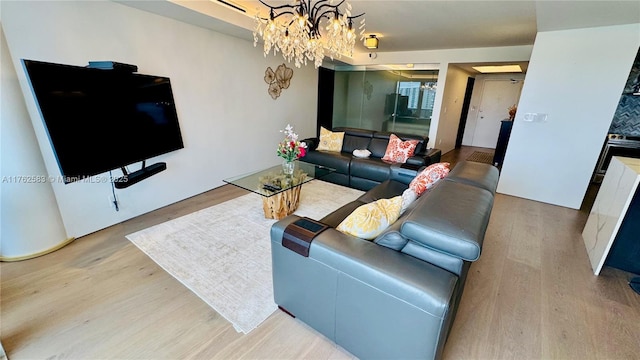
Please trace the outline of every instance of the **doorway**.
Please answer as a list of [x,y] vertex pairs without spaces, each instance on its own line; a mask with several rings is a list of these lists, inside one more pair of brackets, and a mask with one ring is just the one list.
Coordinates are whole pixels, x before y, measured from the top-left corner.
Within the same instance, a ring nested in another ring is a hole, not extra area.
[[[495,149],[499,133],[501,121],[508,117],[508,108],[518,103],[523,84],[523,79],[514,77],[510,78],[491,78],[477,79],[476,84],[479,84],[479,93],[474,95],[472,101],[472,105],[467,117],[467,124],[463,141],[463,145]],[[478,90],[477,85],[473,92]]]

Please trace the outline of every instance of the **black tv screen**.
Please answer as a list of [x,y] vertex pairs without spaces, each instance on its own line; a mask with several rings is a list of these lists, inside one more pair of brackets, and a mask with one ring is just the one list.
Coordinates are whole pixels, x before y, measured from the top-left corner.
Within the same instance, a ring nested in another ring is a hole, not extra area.
[[27,73],[61,172],[66,182],[89,177],[167,153],[184,147],[170,81],[167,77],[146,75],[120,70],[108,70],[27,60],[22,60]]

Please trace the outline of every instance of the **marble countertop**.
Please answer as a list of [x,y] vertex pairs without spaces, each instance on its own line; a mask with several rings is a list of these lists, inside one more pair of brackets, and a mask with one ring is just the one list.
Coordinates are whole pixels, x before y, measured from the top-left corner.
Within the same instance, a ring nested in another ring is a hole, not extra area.
[[630,204],[640,183],[640,159],[615,156],[610,163],[582,233],[583,240],[595,275],[600,273]]
[[640,159],[636,158],[631,158],[625,157],[615,156],[617,159],[629,168],[633,170],[637,173],[640,174]]

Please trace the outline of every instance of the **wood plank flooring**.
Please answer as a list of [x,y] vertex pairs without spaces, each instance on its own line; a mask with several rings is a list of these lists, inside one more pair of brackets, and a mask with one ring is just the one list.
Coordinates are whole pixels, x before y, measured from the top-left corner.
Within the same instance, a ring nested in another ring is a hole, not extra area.
[[[340,359],[352,356],[300,322],[278,311],[257,329],[247,335],[238,334],[230,324],[129,242],[124,235],[245,194],[243,190],[227,185],[78,239],[67,247],[36,259],[0,264],[0,340],[9,359],[243,359]],[[498,194],[485,240],[482,256],[471,268],[457,317],[445,349],[444,359],[640,359],[640,298],[627,285],[630,274],[607,267],[599,277],[593,276],[580,233],[586,221],[589,205],[578,211]],[[443,160],[454,164],[480,148],[465,147],[443,155]]]

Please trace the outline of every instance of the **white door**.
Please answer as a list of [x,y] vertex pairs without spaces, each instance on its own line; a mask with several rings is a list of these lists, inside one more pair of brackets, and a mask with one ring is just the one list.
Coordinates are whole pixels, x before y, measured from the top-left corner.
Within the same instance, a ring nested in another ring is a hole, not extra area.
[[495,149],[500,129],[501,121],[508,118],[508,108],[518,103],[523,81],[520,80],[514,81],[507,79],[486,79],[484,83],[481,102],[477,114],[476,125],[473,137],[472,146],[491,148]]

